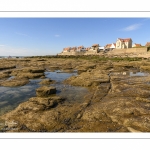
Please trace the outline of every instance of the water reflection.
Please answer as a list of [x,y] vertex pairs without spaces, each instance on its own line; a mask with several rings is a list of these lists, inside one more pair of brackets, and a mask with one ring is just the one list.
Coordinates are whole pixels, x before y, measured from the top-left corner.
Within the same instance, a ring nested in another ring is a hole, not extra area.
[[131,72],[127,71],[129,72],[111,72],[110,75],[114,75],[127,76],[149,76],[150,74],[149,73],[141,72],[137,72],[133,71],[135,72]]
[[[43,80],[41,79],[30,79],[30,82],[26,85],[18,87],[5,87],[1,86],[0,89],[0,115],[1,115],[15,108],[21,103],[28,100],[30,98],[36,96],[36,89],[41,86],[43,86],[38,83]],[[71,73],[67,73],[61,72],[63,73],[57,73],[57,71],[54,72],[45,72],[46,79],[47,78],[49,78],[56,81],[55,83],[50,85],[51,86],[55,86],[57,90],[57,91],[56,95],[65,97],[67,100],[65,101],[72,102],[82,102],[83,98],[88,91],[88,89],[81,87],[76,87],[68,85],[65,85],[61,82],[64,80],[70,77],[70,76],[74,76],[78,74],[75,72]]]
[[149,76],[149,73],[139,72],[130,72],[130,76]]

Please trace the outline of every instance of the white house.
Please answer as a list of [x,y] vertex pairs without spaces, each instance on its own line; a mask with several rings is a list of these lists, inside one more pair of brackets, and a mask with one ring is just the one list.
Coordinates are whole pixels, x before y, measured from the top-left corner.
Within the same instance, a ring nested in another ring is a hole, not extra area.
[[112,50],[116,48],[116,43],[112,43],[110,47],[110,50]]
[[105,48],[101,46],[99,47],[99,51],[104,51]]
[[110,48],[112,44],[107,44],[105,47],[105,51],[107,51],[112,50]]
[[116,42],[116,49],[123,49],[128,48],[132,48],[132,40],[133,39],[129,38],[124,39],[118,38]]

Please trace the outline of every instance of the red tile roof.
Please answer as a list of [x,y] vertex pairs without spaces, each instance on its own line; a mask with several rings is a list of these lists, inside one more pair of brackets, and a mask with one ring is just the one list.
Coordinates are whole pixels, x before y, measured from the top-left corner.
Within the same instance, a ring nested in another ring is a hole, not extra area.
[[71,49],[71,47],[67,47],[62,49],[65,51],[66,50],[67,51]]
[[116,48],[116,43],[113,43],[115,46]]
[[97,47],[98,46],[99,48],[99,44],[93,44],[92,47]]
[[77,47],[72,47],[71,50],[77,50]]
[[150,46],[150,42],[147,42],[145,46]]
[[119,40],[123,42],[127,42],[131,40],[131,38],[121,39],[123,38],[118,38]]
[[84,48],[84,46],[78,46],[78,49]]
[[108,44],[104,47],[106,48],[110,48],[112,44]]
[[141,47],[141,44],[136,44],[135,42],[135,47]]

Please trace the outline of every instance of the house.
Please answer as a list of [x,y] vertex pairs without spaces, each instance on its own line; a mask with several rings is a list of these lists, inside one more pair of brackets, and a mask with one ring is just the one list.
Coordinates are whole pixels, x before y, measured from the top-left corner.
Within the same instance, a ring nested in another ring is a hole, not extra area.
[[129,38],[124,39],[118,38],[116,42],[116,49],[123,49],[128,48],[132,48],[132,40],[133,39]]
[[87,46],[86,51],[88,51],[92,48],[90,47],[88,47]]
[[100,46],[99,49],[99,51],[104,51],[105,47]]
[[106,50],[104,51],[108,51],[112,49],[110,48],[112,44],[107,44],[104,49]]
[[100,48],[99,44],[93,44],[91,48],[90,47],[90,51],[95,51],[96,53],[99,52],[99,46]]
[[71,52],[73,52],[77,51],[77,47],[71,47],[70,53]]
[[146,48],[147,46],[147,50],[150,51],[150,42],[147,42],[145,46]]
[[141,47],[143,45],[135,43],[134,43],[132,47]]
[[77,50],[78,52],[85,51],[86,51],[86,48],[83,46],[78,46]]
[[112,50],[116,48],[116,43],[112,43],[110,47],[110,50]]
[[150,47],[150,42],[147,42],[145,46],[148,47]]
[[68,48],[63,48],[63,52],[70,52],[71,48],[72,47],[66,47]]

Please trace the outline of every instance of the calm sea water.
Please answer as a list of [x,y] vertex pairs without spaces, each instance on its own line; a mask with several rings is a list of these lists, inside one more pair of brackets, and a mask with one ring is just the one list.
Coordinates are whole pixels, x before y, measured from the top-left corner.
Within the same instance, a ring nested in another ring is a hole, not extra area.
[[0,59],[5,58],[10,58],[8,57],[15,58],[23,58],[27,56],[0,56]]

